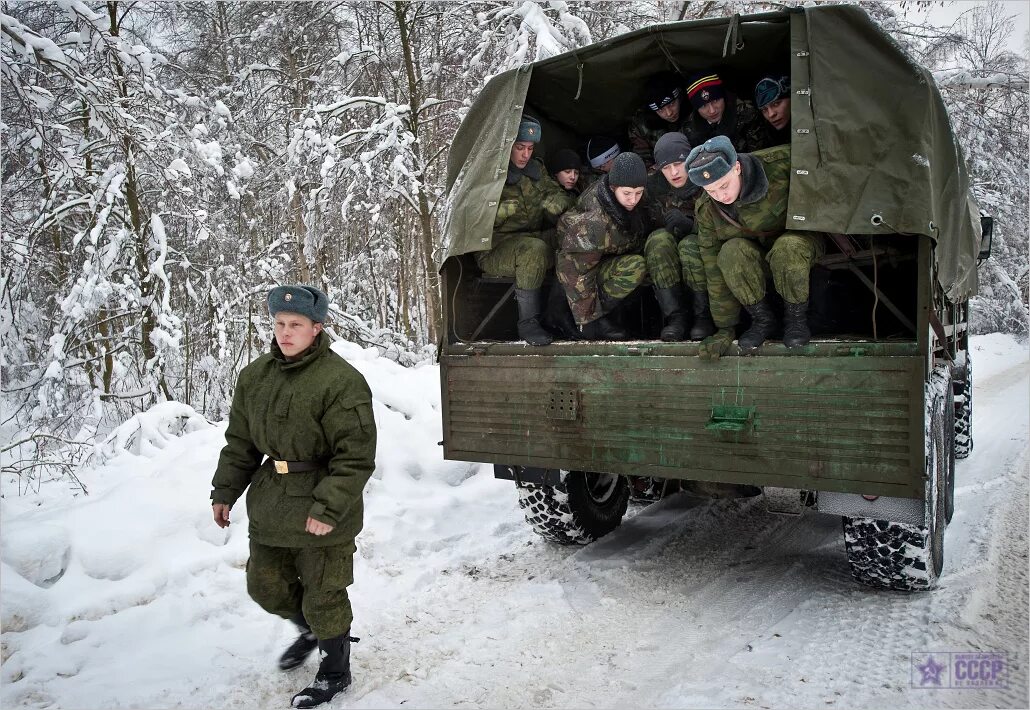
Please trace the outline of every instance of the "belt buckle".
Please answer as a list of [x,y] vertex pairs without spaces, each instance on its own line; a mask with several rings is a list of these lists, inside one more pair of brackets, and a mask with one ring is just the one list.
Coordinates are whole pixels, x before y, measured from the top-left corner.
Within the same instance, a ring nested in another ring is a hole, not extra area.
[[274,465],[275,469],[278,474],[285,474],[289,473],[289,466],[287,461],[274,460]]

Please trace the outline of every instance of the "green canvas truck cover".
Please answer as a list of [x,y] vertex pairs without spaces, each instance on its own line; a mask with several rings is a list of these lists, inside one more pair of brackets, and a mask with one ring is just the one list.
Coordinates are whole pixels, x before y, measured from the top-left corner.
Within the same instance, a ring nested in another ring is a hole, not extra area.
[[969,178],[942,99],[929,71],[915,63],[857,6],[834,5],[755,15],[653,26],[497,75],[483,89],[459,129],[450,150],[447,179],[450,201],[445,228],[448,258],[490,248],[493,221],[520,115],[527,109],[542,121],[544,138],[538,149],[545,155],[549,146],[575,145],[575,140],[628,120],[639,105],[639,90],[648,75],[671,68],[685,74],[708,67],[724,67],[752,76],[766,66],[771,52],[789,59],[792,84],[792,174],[788,212],[788,228],[851,234],[922,234],[936,240],[937,278],[951,301],[962,301],[977,292],[976,259],[981,235],[978,209],[968,196]]

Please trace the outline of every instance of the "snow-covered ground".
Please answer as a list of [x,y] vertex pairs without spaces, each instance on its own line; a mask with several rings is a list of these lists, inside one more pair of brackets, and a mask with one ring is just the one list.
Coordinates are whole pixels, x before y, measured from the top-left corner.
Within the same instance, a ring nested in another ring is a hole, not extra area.
[[[1027,347],[1004,335],[975,338],[974,452],[957,466],[956,515],[947,533],[945,571],[939,589],[926,595],[878,592],[853,583],[845,557],[839,518],[814,514],[796,518],[769,515],[757,500],[700,502],[680,494],[633,513],[613,534],[586,548],[561,548],[544,543],[524,524],[512,483],[494,480],[488,467],[441,460],[438,369],[430,365],[408,369],[346,343],[336,349],[365,374],[373,390],[380,435],[377,471],[366,492],[367,512],[355,562],[353,687],[331,707],[1027,707],[1028,597],[1028,458],[1030,375]],[[316,661],[284,675],[274,663],[294,634],[288,623],[263,613],[246,595],[243,569],[247,554],[246,516],[241,502],[227,531],[212,524],[207,492],[225,427],[185,421],[182,435],[161,435],[158,414],[142,420],[141,436],[122,438],[133,449],[82,475],[89,497],[49,487],[38,496],[21,496],[9,485],[2,500],[2,706],[93,708],[283,708],[314,672]],[[1007,689],[929,691],[913,686],[913,657],[969,650],[1007,653]]]

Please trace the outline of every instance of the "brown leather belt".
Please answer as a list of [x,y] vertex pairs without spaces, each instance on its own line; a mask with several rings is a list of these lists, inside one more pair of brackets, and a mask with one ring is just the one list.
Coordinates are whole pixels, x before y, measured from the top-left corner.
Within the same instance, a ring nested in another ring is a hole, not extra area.
[[316,461],[312,462],[306,461],[289,461],[270,459],[272,461],[275,471],[280,474],[295,473],[313,471],[322,468],[324,464]]

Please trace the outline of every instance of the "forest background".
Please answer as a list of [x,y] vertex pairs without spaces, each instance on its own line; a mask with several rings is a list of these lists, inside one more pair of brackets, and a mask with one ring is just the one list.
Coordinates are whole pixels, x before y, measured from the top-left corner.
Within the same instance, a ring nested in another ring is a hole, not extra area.
[[[434,357],[440,309],[437,275],[446,198],[443,187],[448,145],[475,96],[491,76],[510,68],[659,22],[770,11],[799,2],[591,2],[532,0],[508,2],[84,2],[0,2],[2,186],[2,251],[0,255],[0,365],[3,369],[0,451],[4,485],[27,490],[54,479],[78,483],[74,472],[104,451],[103,439],[117,424],[163,400],[182,401],[215,422],[226,417],[237,373],[271,341],[264,299],[270,285],[289,282],[315,283],[331,295],[331,335],[377,348],[406,366]],[[921,19],[942,3],[858,3],[919,62],[934,71],[966,155],[979,205],[996,219],[993,258],[980,267],[981,291],[974,303],[974,332],[1028,333],[1028,197],[1030,193],[1027,37],[1013,53],[1012,8],[1003,3],[970,5],[948,28]]]

